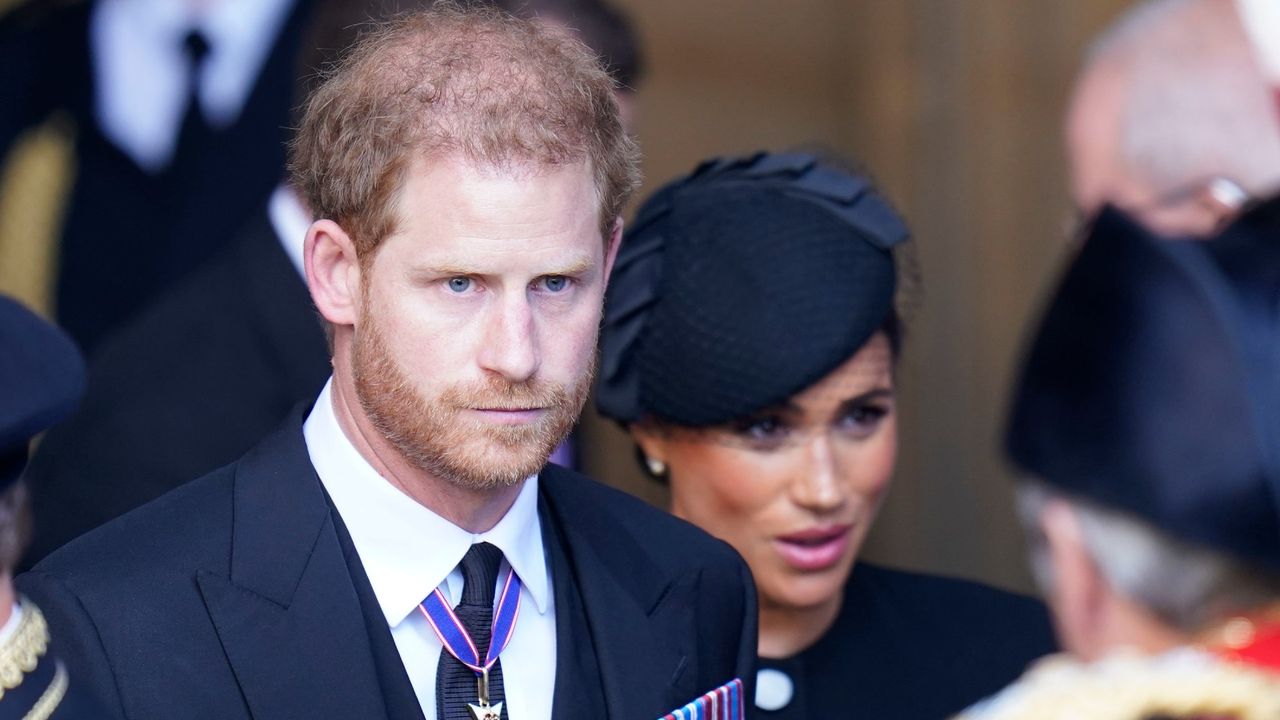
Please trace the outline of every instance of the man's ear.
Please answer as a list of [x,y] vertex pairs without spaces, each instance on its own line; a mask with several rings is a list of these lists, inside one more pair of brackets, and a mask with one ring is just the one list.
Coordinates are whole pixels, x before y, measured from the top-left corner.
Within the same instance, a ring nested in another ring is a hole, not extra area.
[[605,277],[606,287],[619,249],[623,234],[623,220],[620,216],[615,219],[606,248],[605,261]]
[[309,228],[304,245],[304,262],[308,286],[314,302],[321,315],[334,326],[353,325],[359,315],[361,271],[354,245],[349,235],[336,223],[326,218],[314,222]]
[[1065,649],[1087,659],[1101,650],[1101,640],[1106,621],[1105,614],[1110,588],[1090,554],[1078,516],[1068,502],[1054,498],[1046,504],[1041,513],[1040,520],[1048,546],[1053,575],[1050,601],[1061,642]]

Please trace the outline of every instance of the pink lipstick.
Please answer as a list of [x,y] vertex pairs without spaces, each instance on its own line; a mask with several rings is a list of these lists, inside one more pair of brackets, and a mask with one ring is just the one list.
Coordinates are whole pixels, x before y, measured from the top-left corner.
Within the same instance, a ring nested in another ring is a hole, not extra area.
[[834,566],[842,559],[849,545],[850,524],[821,526],[794,533],[776,537],[774,541],[779,552],[785,561],[798,570],[811,572],[825,570]]

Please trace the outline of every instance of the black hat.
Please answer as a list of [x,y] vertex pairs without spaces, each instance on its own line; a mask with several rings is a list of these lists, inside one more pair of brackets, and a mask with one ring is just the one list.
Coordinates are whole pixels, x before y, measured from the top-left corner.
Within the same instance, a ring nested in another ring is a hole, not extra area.
[[0,295],[0,491],[15,482],[25,467],[29,442],[36,435],[66,417],[75,407],[84,391],[85,371],[83,360],[77,347],[65,333],[40,318],[12,299]]
[[1117,211],[1106,209],[1062,281],[1033,342],[1016,393],[1006,440],[1010,457],[1023,470],[1069,493],[1145,519],[1170,535],[1260,565],[1280,569],[1280,208],[1274,200],[1244,217],[1209,242],[1162,240]]
[[758,154],[750,157],[710,160],[688,176],[664,186],[641,207],[633,227],[624,240],[610,280],[602,336],[602,362],[596,402],[601,413],[626,424],[650,416],[689,428],[720,424],[784,401],[817,381],[851,357],[885,321],[894,306],[895,270],[891,248],[907,238],[907,228],[894,211],[874,193],[869,183],[807,154]]

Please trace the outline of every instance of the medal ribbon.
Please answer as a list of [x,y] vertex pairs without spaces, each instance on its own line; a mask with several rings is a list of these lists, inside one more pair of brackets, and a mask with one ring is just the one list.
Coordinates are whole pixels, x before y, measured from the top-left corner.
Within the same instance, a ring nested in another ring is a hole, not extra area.
[[439,588],[433,591],[418,607],[447,651],[464,665],[479,675],[491,669],[511,639],[519,612],[521,583],[513,569],[509,569],[494,614],[491,639],[486,657],[481,661],[477,647],[464,626],[455,614]]

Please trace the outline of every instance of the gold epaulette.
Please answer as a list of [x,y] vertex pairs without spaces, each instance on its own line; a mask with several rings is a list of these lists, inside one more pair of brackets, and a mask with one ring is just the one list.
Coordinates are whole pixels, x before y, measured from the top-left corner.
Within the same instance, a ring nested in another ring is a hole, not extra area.
[[4,698],[4,693],[17,687],[21,684],[26,674],[35,670],[41,657],[47,652],[49,636],[46,620],[33,603],[24,603],[22,616],[14,633],[0,649],[0,700]]

